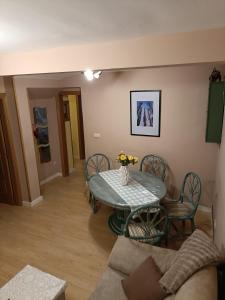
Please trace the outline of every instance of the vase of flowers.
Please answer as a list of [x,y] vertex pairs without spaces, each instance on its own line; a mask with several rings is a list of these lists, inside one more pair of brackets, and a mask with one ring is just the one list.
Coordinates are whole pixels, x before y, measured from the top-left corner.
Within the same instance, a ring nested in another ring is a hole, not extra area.
[[138,162],[138,158],[131,155],[126,155],[122,150],[118,157],[117,161],[121,163],[120,171],[121,183],[123,185],[127,185],[129,181],[129,171],[128,166],[129,164],[133,164],[133,165]]

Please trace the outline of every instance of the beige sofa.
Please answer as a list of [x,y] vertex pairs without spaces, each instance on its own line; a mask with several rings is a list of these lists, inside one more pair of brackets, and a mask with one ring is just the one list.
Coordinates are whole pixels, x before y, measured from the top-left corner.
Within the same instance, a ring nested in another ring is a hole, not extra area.
[[[118,237],[109,258],[107,267],[95,290],[91,295],[90,300],[125,300],[127,299],[123,291],[120,280],[124,278],[139,266],[147,257],[151,255],[163,273],[168,267],[168,265],[175,254],[176,251],[148,245],[131,240],[124,237]],[[168,296],[166,300],[217,300],[217,272],[216,267],[210,266],[199,271],[186,281],[176,294]]]

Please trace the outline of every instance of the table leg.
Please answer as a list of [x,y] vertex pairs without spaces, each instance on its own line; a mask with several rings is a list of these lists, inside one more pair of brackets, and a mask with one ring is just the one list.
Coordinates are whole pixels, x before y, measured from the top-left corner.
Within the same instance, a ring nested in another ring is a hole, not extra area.
[[125,210],[116,210],[109,216],[108,223],[108,224],[110,228],[115,234],[119,235],[123,235],[123,231],[126,220],[130,212],[131,211]]

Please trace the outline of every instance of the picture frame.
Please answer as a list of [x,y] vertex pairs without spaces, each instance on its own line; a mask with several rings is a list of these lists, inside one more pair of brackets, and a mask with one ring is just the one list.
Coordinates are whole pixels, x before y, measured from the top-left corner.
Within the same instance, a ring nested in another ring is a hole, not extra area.
[[35,124],[41,126],[47,126],[48,122],[47,117],[47,111],[46,107],[35,107],[33,108],[34,120]]
[[134,90],[130,92],[130,134],[132,135],[145,136],[160,137],[161,117],[161,90]]
[[50,145],[45,145],[47,146],[41,146],[39,147],[40,163],[46,163],[51,161],[51,156]]
[[37,144],[40,145],[45,145],[49,144],[49,136],[48,127],[37,127],[36,131],[37,133]]

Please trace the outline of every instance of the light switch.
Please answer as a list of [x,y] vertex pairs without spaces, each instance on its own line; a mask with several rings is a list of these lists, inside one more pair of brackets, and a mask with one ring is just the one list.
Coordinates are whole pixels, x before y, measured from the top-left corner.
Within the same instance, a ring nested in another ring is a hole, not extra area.
[[99,133],[94,133],[93,136],[95,138],[100,138],[101,136],[101,134]]

